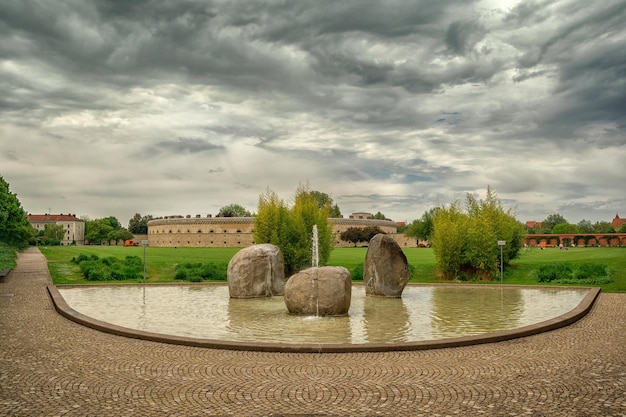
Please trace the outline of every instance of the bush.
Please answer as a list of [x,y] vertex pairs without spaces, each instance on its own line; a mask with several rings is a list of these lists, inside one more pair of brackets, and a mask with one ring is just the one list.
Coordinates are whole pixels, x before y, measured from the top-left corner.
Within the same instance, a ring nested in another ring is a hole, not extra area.
[[71,260],[71,262],[78,264],[82,263],[81,262],[91,259],[85,254],[82,253],[77,256],[79,257],[73,257]]
[[600,285],[612,282],[608,266],[603,264],[593,263],[585,263],[573,266],[567,263],[561,263],[559,264],[543,265],[539,267],[537,274],[538,276],[538,282],[546,282],[560,284],[593,285]]
[[571,277],[572,272],[572,268],[569,264],[565,264],[557,264],[543,265],[539,267],[538,274],[538,282],[551,282],[562,279],[566,279]]
[[78,257],[72,259],[73,262],[78,264],[84,276],[88,280],[94,281],[121,280],[138,279],[142,277],[143,263],[139,257],[135,256],[128,256],[123,260],[113,257],[107,257],[100,259],[95,255],[88,256],[81,253]]
[[607,266],[602,264],[588,263],[580,264],[573,277],[577,279],[582,279],[599,278],[604,277],[608,275],[607,270]]
[[176,265],[175,280],[185,280],[193,282],[200,282],[205,280],[224,281],[227,279],[227,264],[201,263],[191,263],[187,262]]
[[351,272],[352,280],[358,281],[362,281],[363,279],[364,269],[364,265],[365,264],[361,263],[357,265],[356,265],[352,271]]
[[0,243],[0,270],[7,268],[11,268],[11,269],[15,268],[17,256],[16,249],[4,243]]

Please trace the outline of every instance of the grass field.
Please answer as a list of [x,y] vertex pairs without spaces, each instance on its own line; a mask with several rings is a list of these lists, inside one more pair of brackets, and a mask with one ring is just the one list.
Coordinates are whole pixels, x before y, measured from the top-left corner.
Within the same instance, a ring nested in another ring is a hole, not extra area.
[[[504,284],[531,285],[543,285],[537,282],[537,270],[541,265],[565,262],[573,264],[589,262],[604,264],[609,267],[613,282],[599,286],[606,292],[626,292],[626,248],[571,248],[565,252],[555,248],[541,250],[537,248],[525,248],[518,259],[514,260],[510,268],[504,271]],[[176,264],[184,262],[227,263],[240,248],[167,248],[147,247],[146,252],[146,262],[147,278],[149,282],[172,282]],[[102,246],[64,246],[62,247],[40,247],[41,252],[47,257],[50,272],[55,284],[81,284],[94,282],[84,280],[77,265],[69,261],[81,253],[95,254],[101,257],[112,256],[123,258],[129,255],[137,256],[143,259],[144,247]],[[435,258],[432,250],[424,248],[409,248],[404,250],[409,263],[413,266],[415,272],[410,282],[429,283],[436,283],[440,282],[435,271]],[[335,248],[329,260],[329,265],[344,266],[350,270],[364,261],[367,248]]]

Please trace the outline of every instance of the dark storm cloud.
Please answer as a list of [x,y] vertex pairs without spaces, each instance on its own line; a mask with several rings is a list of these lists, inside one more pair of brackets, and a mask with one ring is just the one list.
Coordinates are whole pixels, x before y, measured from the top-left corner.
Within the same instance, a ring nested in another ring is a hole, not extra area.
[[[132,165],[148,178],[161,178],[172,194],[200,188],[225,204],[237,198],[255,201],[246,194],[276,184],[286,188],[308,178],[347,200],[354,210],[369,210],[365,205],[419,215],[424,210],[400,207],[414,205],[422,208],[464,197],[465,192],[480,192],[493,183],[506,201],[521,200],[520,208],[530,215],[548,210],[565,197],[573,210],[603,200],[609,208],[621,203],[609,196],[618,193],[626,144],[626,40],[626,3],[622,0],[591,2],[580,0],[542,1],[402,1],[206,1],[6,0],[0,3],[0,166],[20,179],[35,165],[54,178],[86,178],[89,172],[112,184],[99,189],[112,192],[121,181],[109,172]],[[83,156],[97,153],[104,162],[85,162]],[[70,199],[70,187],[57,191]],[[137,189],[151,189],[138,181]]]
[[222,146],[215,145],[202,139],[192,138],[177,138],[176,140],[159,142],[155,146],[168,152],[175,152],[173,153],[186,152],[195,153],[200,152],[223,149]]

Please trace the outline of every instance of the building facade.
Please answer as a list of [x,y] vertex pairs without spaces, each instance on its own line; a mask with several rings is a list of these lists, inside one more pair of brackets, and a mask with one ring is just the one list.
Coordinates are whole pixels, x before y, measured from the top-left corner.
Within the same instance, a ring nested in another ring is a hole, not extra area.
[[37,232],[45,230],[45,226],[48,224],[53,224],[62,226],[65,231],[64,236],[60,243],[63,245],[69,245],[73,244],[80,245],[84,245],[85,241],[85,225],[84,221],[78,218],[73,214],[45,214],[41,215],[37,214],[28,214],[27,217],[31,225]]
[[[246,247],[254,244],[254,217],[214,217],[208,216],[204,218],[199,215],[194,216],[170,216],[154,219],[148,222],[148,240],[150,246],[165,247]],[[380,220],[368,218],[364,213],[358,213],[358,216],[350,216],[350,218],[330,218],[329,221],[332,225],[335,238],[335,247],[345,247],[354,246],[353,243],[342,241],[340,237],[341,233],[351,227],[362,227],[375,226],[391,237],[402,247],[418,247],[415,239],[406,237],[402,234],[397,233],[397,224],[390,220]],[[360,245],[366,245],[366,242]]]

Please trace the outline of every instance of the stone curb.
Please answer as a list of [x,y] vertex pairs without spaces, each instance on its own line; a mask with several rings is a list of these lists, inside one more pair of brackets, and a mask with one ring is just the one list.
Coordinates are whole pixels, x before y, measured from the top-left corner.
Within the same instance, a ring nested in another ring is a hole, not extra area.
[[399,343],[343,344],[298,344],[256,343],[193,338],[161,334],[132,329],[97,320],[78,312],[70,307],[54,285],[48,285],[47,289],[55,309],[59,314],[79,324],[104,332],[126,337],[144,340],[171,344],[216,349],[223,349],[245,351],[275,352],[313,353],[385,352],[438,349],[499,342],[533,335],[553,330],[570,325],[583,317],[590,311],[600,292],[600,288],[590,288],[588,293],[575,308],[564,314],[542,322],[514,329],[505,330],[486,334],[436,340]]

